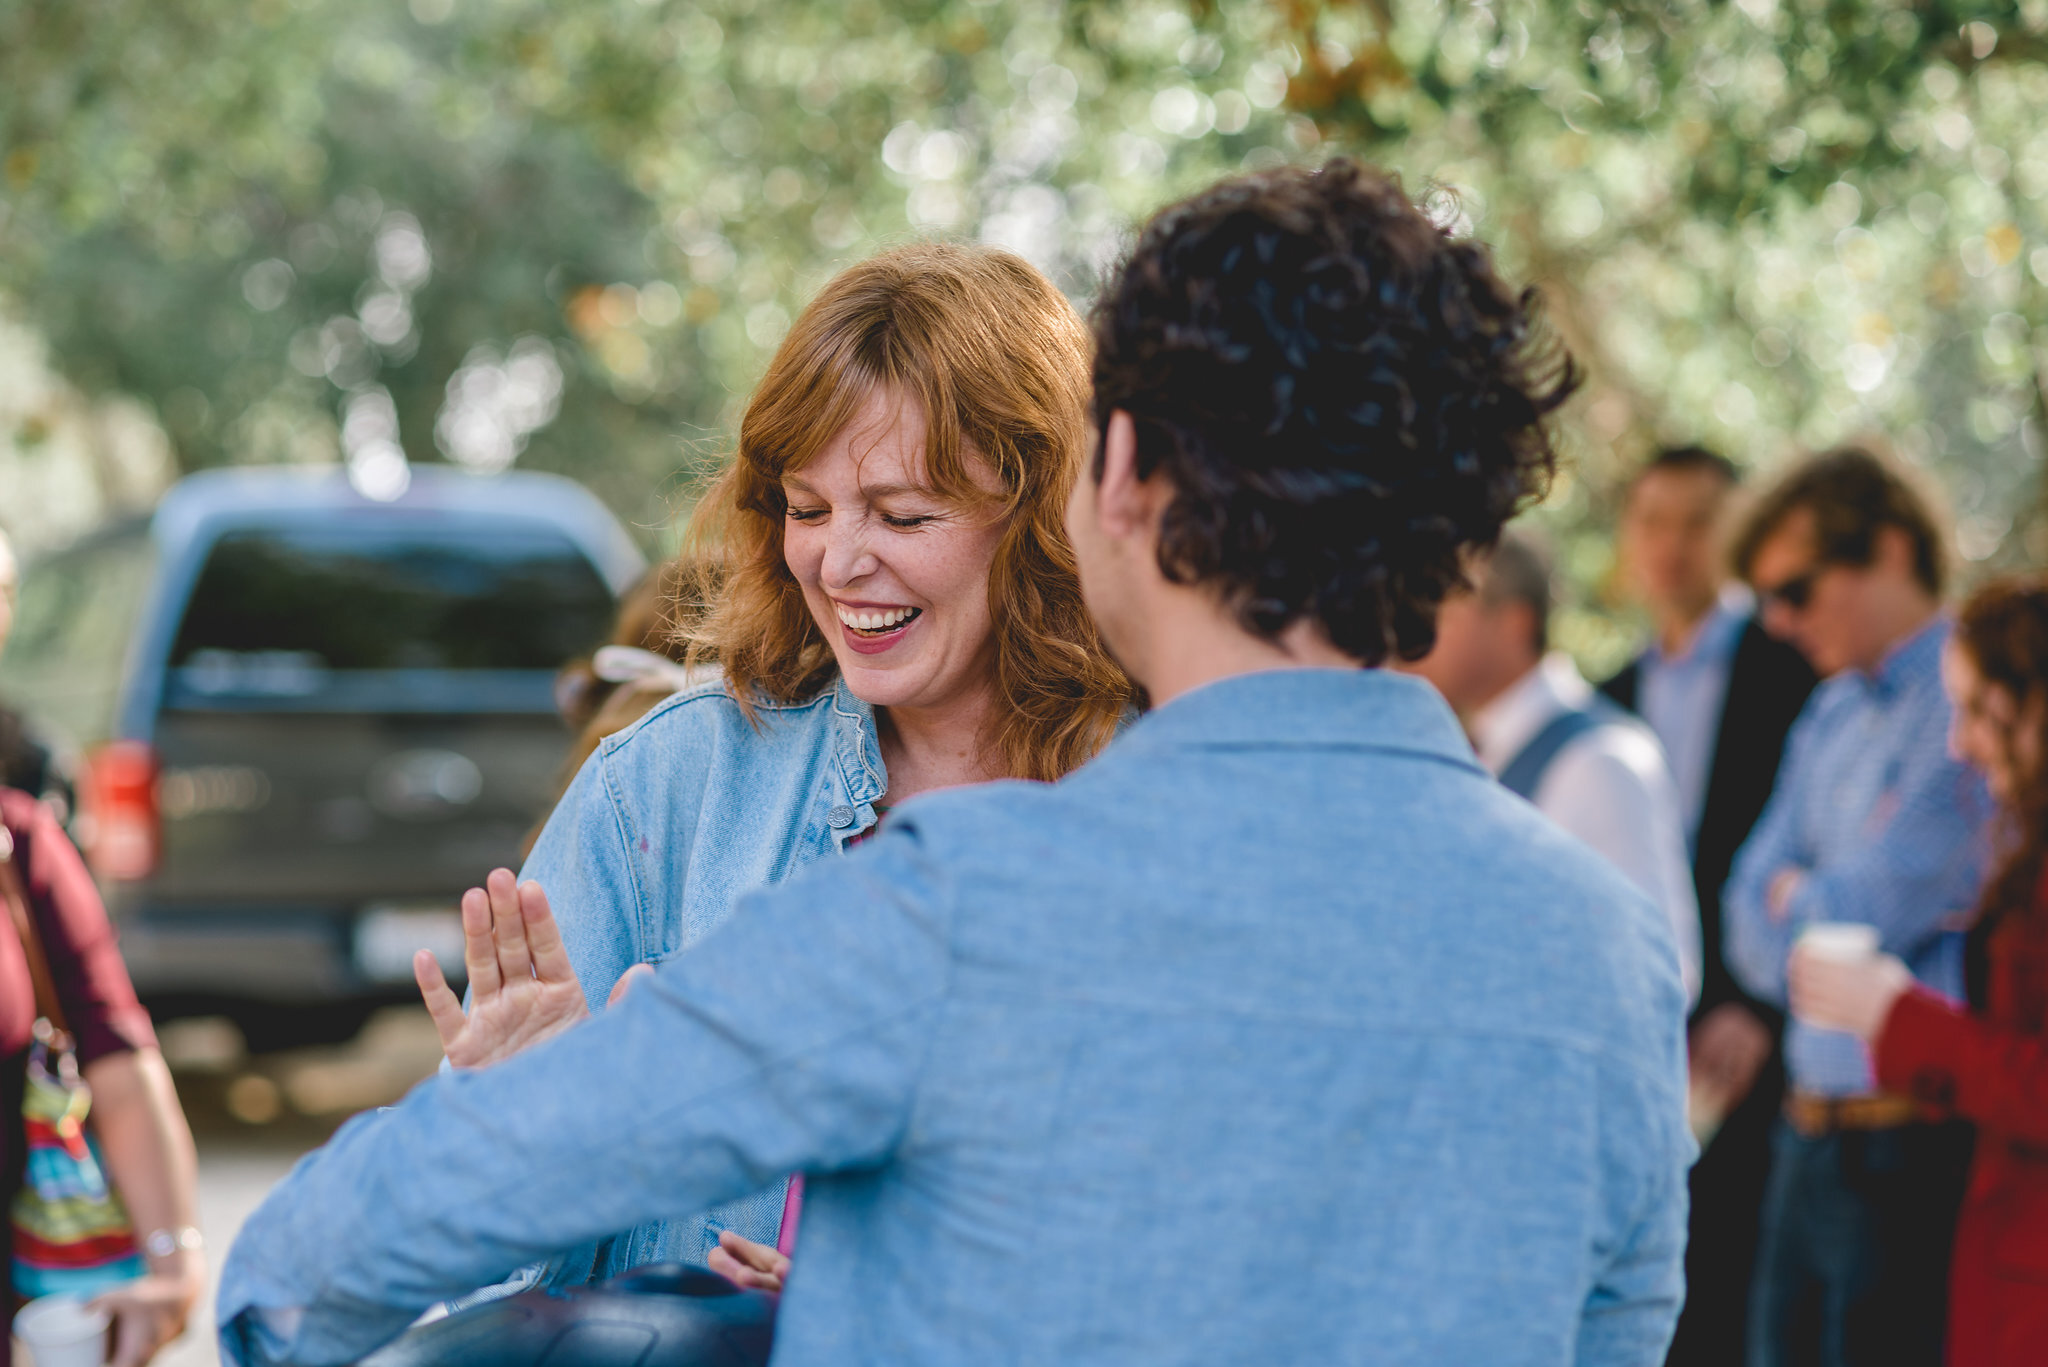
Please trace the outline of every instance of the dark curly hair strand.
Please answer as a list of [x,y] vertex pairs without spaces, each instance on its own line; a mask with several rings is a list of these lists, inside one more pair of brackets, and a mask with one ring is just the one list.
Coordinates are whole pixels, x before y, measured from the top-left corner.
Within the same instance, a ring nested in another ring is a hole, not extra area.
[[1557,460],[1545,420],[1580,384],[1578,367],[1540,324],[1534,291],[1515,292],[1496,274],[1485,247],[1435,228],[1389,173],[1343,158],[1316,170],[1284,168],[1233,178],[1157,214],[1095,306],[1094,413],[1101,427],[1119,409],[1135,423],[1139,476],[1165,468],[1176,492],[1163,519],[1158,563],[1172,582],[1215,584],[1247,628],[1270,638],[1300,619],[1317,620],[1337,648],[1369,665],[1421,657],[1434,643],[1437,606],[1462,581],[1464,553],[1494,545],[1508,519],[1547,491]]

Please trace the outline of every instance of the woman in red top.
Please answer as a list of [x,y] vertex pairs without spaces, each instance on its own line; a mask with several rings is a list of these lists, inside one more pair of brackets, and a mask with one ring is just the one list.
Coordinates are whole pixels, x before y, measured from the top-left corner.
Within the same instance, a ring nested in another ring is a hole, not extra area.
[[[123,1199],[144,1250],[149,1274],[99,1297],[96,1303],[114,1316],[113,1367],[140,1367],[180,1332],[206,1281],[195,1220],[196,1166],[193,1142],[145,1011],[137,1002],[100,897],[75,848],[43,804],[27,794],[0,787],[0,815],[30,917],[93,1098],[91,1118],[106,1170]],[[12,916],[0,910],[0,1211],[8,1207],[21,1180],[24,1159],[23,1088],[37,1004],[29,964]],[[7,1250],[0,1248],[0,1367],[9,1363],[8,1325],[16,1309]]]
[[2048,578],[1990,584],[1964,605],[1943,671],[1954,706],[1952,749],[1984,772],[2005,817],[2001,866],[1985,890],[1971,938],[1971,1007],[1967,1010],[1917,985],[1902,963],[1887,955],[1844,964],[1794,950],[1789,974],[1792,1010],[1807,1021],[1854,1031],[1870,1044],[1880,1087],[1916,1098],[1932,1113],[1969,1119],[1979,1127],[1978,1146],[1956,1237],[1951,1276],[1949,1367],[2031,1367],[2048,1362],[2048,763]]

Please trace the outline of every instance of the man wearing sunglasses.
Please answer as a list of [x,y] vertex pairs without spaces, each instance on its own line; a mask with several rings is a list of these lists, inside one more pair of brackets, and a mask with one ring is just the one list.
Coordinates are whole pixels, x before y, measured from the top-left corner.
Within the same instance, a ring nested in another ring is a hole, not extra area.
[[[1941,608],[1944,568],[1940,535],[1925,502],[1888,463],[1864,449],[1844,448],[1802,463],[1760,502],[1735,545],[1736,568],[1755,590],[1765,629],[1796,646],[1824,679],[1794,727],[1769,805],[1738,856],[1723,898],[1727,958],[1738,981],[1759,999],[1784,1005],[1786,956],[1806,926],[1841,921],[1875,926],[1885,949],[1905,959],[1924,983],[1960,998],[1964,986],[1957,918],[1975,898],[1988,800],[1979,780],[1946,753],[1949,710],[1939,679],[1939,659],[1950,628]],[[1938,1364],[1941,1360],[1949,1251],[1970,1141],[1962,1127],[1924,1123],[1912,1098],[1878,1092],[1859,1042],[1794,1020],[1786,1032],[1787,1098],[1776,1136],[1750,1308],[1750,1367],[1802,1364]]]

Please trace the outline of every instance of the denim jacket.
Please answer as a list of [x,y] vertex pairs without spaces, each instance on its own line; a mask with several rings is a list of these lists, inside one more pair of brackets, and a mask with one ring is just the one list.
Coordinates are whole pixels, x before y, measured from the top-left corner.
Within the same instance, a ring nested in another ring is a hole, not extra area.
[[[547,823],[521,874],[545,889],[592,1012],[600,1012],[618,979],[635,963],[662,963],[693,947],[726,919],[740,895],[786,878],[871,828],[887,784],[873,710],[839,681],[803,703],[760,705],[761,729],[751,726],[720,679],[684,689],[602,744],[583,767]],[[552,1260],[546,1279],[560,1285],[608,1276],[654,1261],[703,1262],[724,1228],[769,1245],[776,1238],[786,1184],[780,1182],[688,1221],[649,1223]]]

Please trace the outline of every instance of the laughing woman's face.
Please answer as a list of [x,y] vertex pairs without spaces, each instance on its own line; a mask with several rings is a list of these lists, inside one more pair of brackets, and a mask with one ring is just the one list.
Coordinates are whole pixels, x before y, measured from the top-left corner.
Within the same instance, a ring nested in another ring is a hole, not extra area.
[[[876,708],[940,709],[965,704],[992,685],[995,654],[988,579],[1002,531],[1001,518],[986,506],[966,507],[930,487],[923,457],[925,423],[917,402],[881,390],[806,465],[785,475],[784,557],[853,694]],[[993,473],[977,470],[991,494],[996,490]]]

